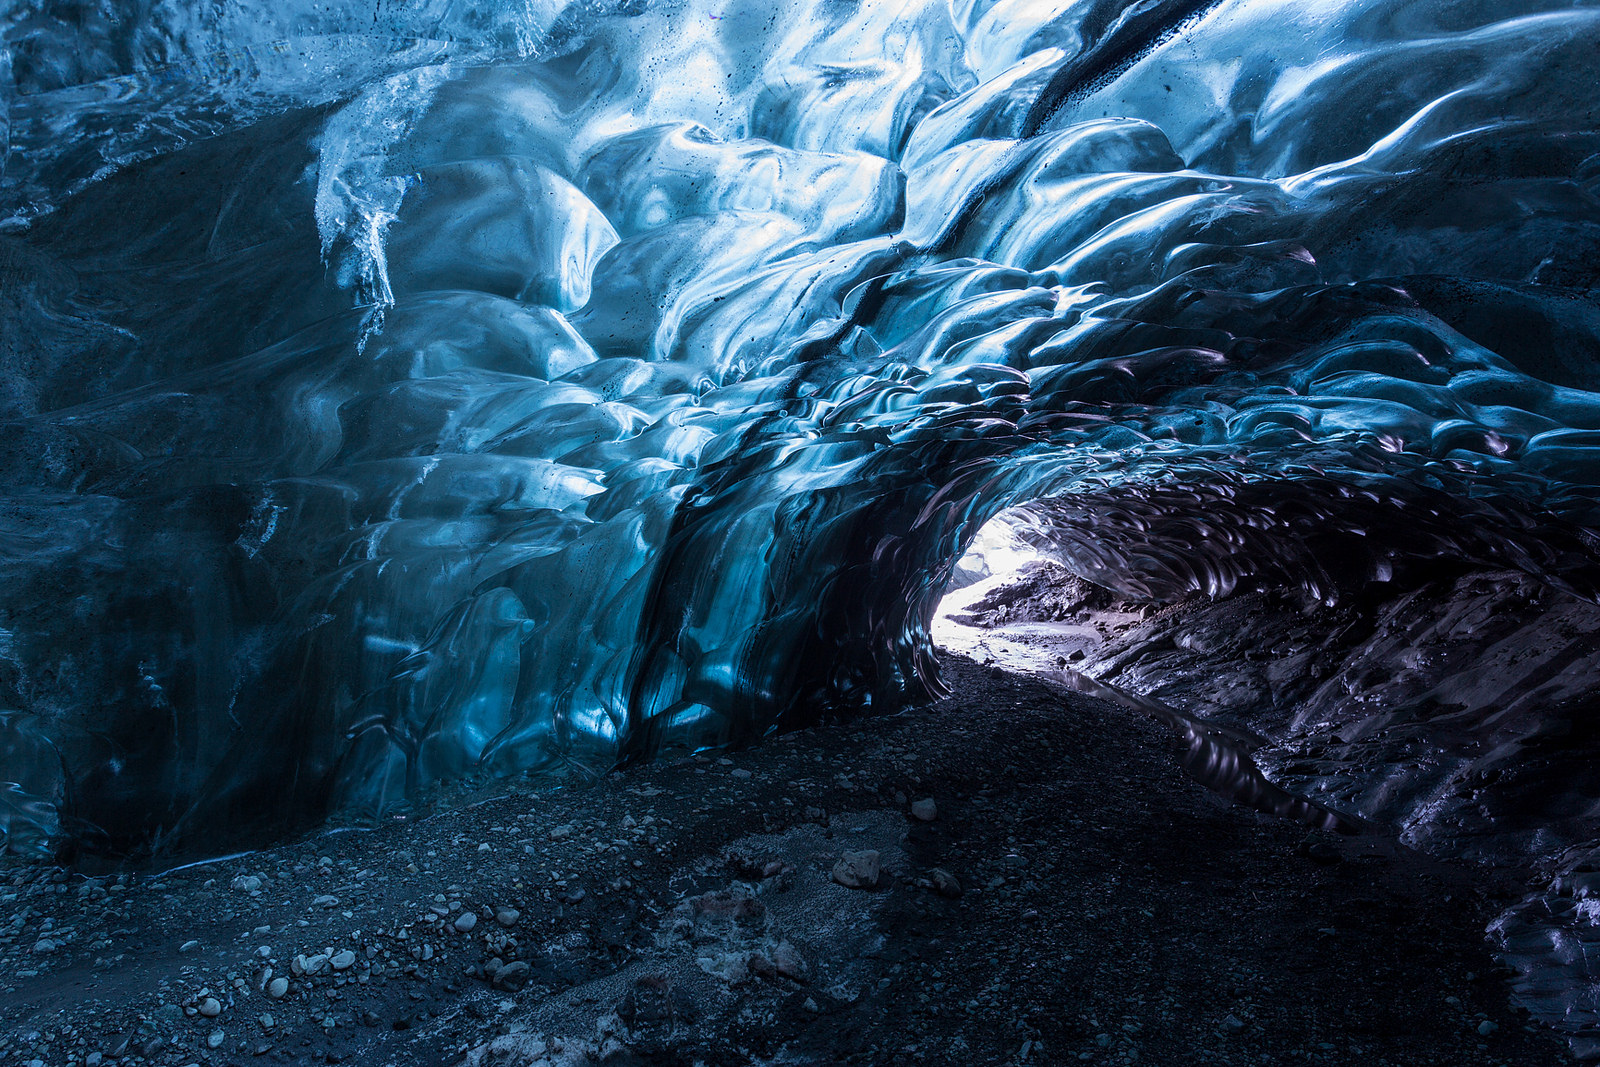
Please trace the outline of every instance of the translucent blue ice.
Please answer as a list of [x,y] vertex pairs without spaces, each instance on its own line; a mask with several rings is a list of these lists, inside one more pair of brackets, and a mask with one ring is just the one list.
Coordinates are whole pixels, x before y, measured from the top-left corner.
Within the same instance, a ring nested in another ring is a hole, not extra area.
[[[1361,525],[1384,554],[1443,551],[1567,575],[1600,514],[1600,139],[1594,105],[1600,9],[1570,0],[1012,0],[418,4],[66,4],[26,0],[5,13],[0,251],[0,835],[30,852],[101,835],[122,848],[159,836],[256,832],[335,810],[379,815],[441,781],[602,768],[670,746],[744,743],[774,730],[916,700],[937,689],[927,625],[955,561],[985,518],[1028,499],[1066,496],[1082,566],[1145,596],[1230,585],[1240,552],[1293,553],[1297,524]],[[1278,520],[1255,488],[1288,478],[1324,502]],[[1098,508],[1120,508],[1116,537],[1096,535]]]

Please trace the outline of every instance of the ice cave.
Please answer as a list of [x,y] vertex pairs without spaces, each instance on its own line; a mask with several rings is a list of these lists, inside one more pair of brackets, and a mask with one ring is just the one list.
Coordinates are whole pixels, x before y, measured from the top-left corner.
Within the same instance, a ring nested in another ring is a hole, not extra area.
[[345,1063],[381,1065],[1116,1064],[1541,1066],[1600,1055],[1600,1],[1556,0],[2,0],[0,32],[0,1063],[26,1065]]

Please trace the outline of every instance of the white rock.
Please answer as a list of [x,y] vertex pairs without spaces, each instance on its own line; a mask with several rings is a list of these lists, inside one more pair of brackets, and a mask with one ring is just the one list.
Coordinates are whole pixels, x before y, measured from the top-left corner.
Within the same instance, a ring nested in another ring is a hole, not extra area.
[[790,942],[786,940],[778,944],[772,954],[773,963],[779,973],[797,980],[802,980],[807,972],[807,966],[800,954]]
[[839,861],[834,865],[832,873],[835,881],[849,888],[870,888],[876,886],[880,872],[880,855],[875,849],[857,852],[845,852]]

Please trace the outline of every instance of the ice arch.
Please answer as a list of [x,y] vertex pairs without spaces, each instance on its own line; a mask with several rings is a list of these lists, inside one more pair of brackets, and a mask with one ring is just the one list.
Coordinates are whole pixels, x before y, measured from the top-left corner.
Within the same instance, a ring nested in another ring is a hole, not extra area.
[[1325,566],[1301,535],[1330,527],[1370,537],[1359,567],[1412,551],[1497,559],[1589,589],[1600,455],[1594,253],[1600,228],[1600,153],[1591,94],[1600,14],[1584,3],[1179,3],[695,3],[414,8],[395,13],[272,5],[197,15],[155,4],[95,26],[39,4],[6,23],[8,55],[0,619],[0,818],[11,845],[41,850],[77,833],[126,847],[154,836],[263,830],[335,808],[378,813],[439,780],[603,767],[672,744],[711,745],[918,698],[935,687],[926,629],[954,561],[985,518],[1027,499],[1070,498],[1082,547],[1115,580],[1224,586],[1246,559],[1272,558],[1306,576]]

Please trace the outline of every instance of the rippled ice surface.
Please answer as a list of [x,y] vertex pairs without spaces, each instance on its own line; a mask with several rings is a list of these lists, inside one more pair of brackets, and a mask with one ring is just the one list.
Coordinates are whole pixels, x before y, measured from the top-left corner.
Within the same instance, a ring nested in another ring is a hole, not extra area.
[[[5,13],[0,248],[0,742],[0,829],[12,847],[42,852],[72,837],[125,848],[175,836],[255,834],[334,810],[379,815],[438,782],[602,768],[670,746],[747,742],[772,730],[899,704],[937,690],[928,626],[957,559],[984,520],[1027,499],[1071,496],[1079,559],[1108,586],[1145,595],[1228,588],[1267,557],[1315,590],[1335,571],[1383,574],[1400,556],[1447,554],[1517,567],[1592,595],[1600,479],[1600,144],[1594,99],[1600,10],[1572,1],[968,0],[389,5],[21,3]],[[1365,535],[1363,553],[1320,559],[1313,534],[1330,527]]]

